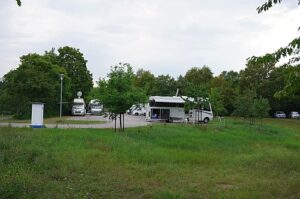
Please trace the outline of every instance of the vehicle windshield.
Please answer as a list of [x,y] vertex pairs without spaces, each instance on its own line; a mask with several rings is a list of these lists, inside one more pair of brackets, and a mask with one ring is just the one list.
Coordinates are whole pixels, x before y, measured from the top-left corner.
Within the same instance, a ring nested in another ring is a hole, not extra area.
[[282,111],[277,111],[277,114],[284,114],[284,112]]
[[73,103],[73,107],[78,108],[83,108],[84,107],[84,103]]
[[91,108],[94,109],[100,109],[102,107],[99,105],[92,105]]

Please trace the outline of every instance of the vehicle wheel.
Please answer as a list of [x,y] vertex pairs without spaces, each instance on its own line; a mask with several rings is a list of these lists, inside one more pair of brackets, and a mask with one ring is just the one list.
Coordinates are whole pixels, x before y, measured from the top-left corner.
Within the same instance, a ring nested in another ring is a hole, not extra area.
[[136,113],[135,112],[135,116],[138,116],[140,114]]
[[206,124],[209,122],[209,118],[206,118],[202,121]]

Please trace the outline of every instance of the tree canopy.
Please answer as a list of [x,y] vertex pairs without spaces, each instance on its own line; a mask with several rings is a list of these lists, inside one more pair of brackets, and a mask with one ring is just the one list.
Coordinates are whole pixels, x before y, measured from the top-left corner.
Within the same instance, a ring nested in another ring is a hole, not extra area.
[[113,115],[116,121],[116,116],[120,114],[120,129],[124,129],[124,122],[122,123],[122,114],[124,118],[124,113],[134,104],[141,103],[145,103],[146,98],[143,92],[134,85],[134,74],[131,67],[128,63],[120,64],[111,68],[111,72],[107,75],[108,80],[103,79],[99,81],[100,95],[100,100],[109,111],[109,112],[114,114]]
[[65,68],[69,77],[71,81],[71,93],[72,93],[74,97],[79,90],[83,93],[83,97],[88,95],[93,86],[93,82],[92,75],[86,66],[87,60],[85,60],[83,54],[77,49],[67,46],[63,47],[58,49],[57,61],[57,64]]
[[[16,69],[11,71],[4,76],[2,92],[0,97],[2,100],[6,100],[5,103],[8,107],[8,109],[17,113],[16,116],[20,118],[24,118],[29,117],[30,113],[31,102],[41,102],[45,103],[45,116],[55,115],[56,113],[59,100],[60,87],[59,74],[66,74],[66,71],[61,67],[57,65],[52,64],[47,57],[41,55],[35,54],[29,54],[21,57],[21,62],[20,66]],[[64,89],[65,91],[64,96],[68,96],[69,85],[70,85],[67,75],[64,81]]]
[[18,68],[7,73],[3,78],[0,89],[0,100],[2,104],[2,109],[15,113],[16,117],[28,118],[30,115],[30,102],[41,102],[45,103],[45,116],[53,116],[57,114],[60,94],[60,81],[59,74],[64,74],[63,85],[63,102],[68,102],[64,104],[64,112],[68,112],[69,108],[67,105],[74,98],[76,93],[74,90],[80,90],[88,95],[92,86],[92,78],[90,73],[85,66],[85,61],[81,53],[73,48],[69,47],[64,47],[59,49],[59,54],[56,54],[54,49],[47,51],[42,55],[35,54],[35,53],[22,56],[20,60],[21,63]]

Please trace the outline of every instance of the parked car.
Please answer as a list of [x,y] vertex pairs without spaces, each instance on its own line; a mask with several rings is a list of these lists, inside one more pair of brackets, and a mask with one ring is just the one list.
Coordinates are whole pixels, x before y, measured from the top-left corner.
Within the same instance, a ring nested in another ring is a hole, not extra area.
[[136,105],[132,105],[126,112],[127,114],[131,115],[134,109],[135,110],[137,108]]
[[300,117],[299,113],[295,111],[291,111],[293,112],[290,112],[290,117],[294,119],[299,119]]
[[134,115],[136,116],[143,115],[145,116],[146,114],[146,109],[143,107],[138,107],[136,108],[131,112],[133,116]]
[[276,111],[274,114],[274,118],[286,118],[286,114],[282,111]]

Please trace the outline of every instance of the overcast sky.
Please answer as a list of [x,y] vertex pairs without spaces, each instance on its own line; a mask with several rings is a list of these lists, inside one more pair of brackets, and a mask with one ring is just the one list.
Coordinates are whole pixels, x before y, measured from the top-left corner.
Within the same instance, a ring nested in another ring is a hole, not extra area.
[[88,61],[87,67],[93,74],[94,80],[105,76],[110,71],[110,67],[120,62],[126,62],[131,64],[136,72],[139,67],[149,70],[156,75],[163,74],[169,74],[174,77],[185,74],[188,69],[205,65],[209,66],[214,74],[218,75],[222,70],[233,70],[238,71],[245,68],[246,59],[251,56],[265,54],[285,45],[299,34],[298,30],[300,15],[300,7],[297,0],[284,1],[282,5],[276,6],[269,12],[258,15],[256,9],[264,0],[233,0],[227,1],[219,0],[92,0],[23,0],[23,7],[18,7],[14,0],[0,0],[0,76],[19,66],[19,57],[29,53],[42,53],[47,50],[68,45],[79,49]]

